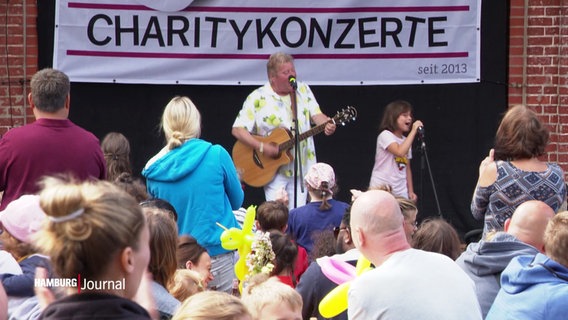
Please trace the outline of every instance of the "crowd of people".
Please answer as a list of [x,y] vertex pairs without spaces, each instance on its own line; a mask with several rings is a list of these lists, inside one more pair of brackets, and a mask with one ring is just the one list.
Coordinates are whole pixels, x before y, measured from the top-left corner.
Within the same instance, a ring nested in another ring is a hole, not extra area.
[[[240,279],[235,268],[238,252],[225,248],[221,234],[230,229],[244,229],[242,168],[237,168],[230,154],[221,146],[201,139],[201,114],[189,97],[176,96],[164,107],[161,125],[167,144],[148,160],[139,178],[130,165],[129,139],[117,131],[109,133],[101,140],[69,121],[70,81],[62,71],[44,68],[32,77],[29,101],[37,121],[6,133],[0,140],[0,281],[0,319],[216,319],[239,320],[287,319],[561,319],[568,311],[568,212],[561,209],[567,198],[563,171],[557,164],[540,161],[548,142],[548,130],[533,111],[523,105],[509,107],[496,134],[494,147],[479,166],[479,179],[471,201],[472,216],[485,222],[481,240],[466,245],[451,224],[442,218],[426,219],[418,208],[410,171],[411,147],[423,124],[412,116],[412,105],[400,99],[386,106],[377,140],[376,154],[368,191],[353,190],[350,204],[334,198],[338,185],[332,165],[317,161],[313,139],[299,141],[298,166],[292,161],[282,163],[264,188],[266,201],[257,205],[253,230],[242,238],[250,243],[246,278]],[[261,161],[283,156],[288,150],[277,141],[262,140],[275,129],[297,125],[300,133],[309,129],[313,123],[331,136],[336,126],[322,111],[308,85],[295,82],[296,72],[292,56],[276,52],[267,62],[268,83],[249,94],[233,125],[233,135]],[[344,309],[325,310],[321,303],[345,286]],[[349,280],[340,281],[332,274],[351,271]],[[358,268],[366,260],[372,267]]]

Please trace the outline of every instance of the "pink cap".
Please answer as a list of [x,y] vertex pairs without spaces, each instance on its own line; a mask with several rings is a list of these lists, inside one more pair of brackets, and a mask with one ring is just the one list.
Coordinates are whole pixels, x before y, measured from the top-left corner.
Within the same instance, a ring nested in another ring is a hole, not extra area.
[[307,174],[304,179],[305,183],[314,189],[319,189],[322,182],[328,182],[328,189],[332,189],[335,185],[335,176],[333,168],[329,165],[325,163],[317,163],[310,167]]
[[15,238],[23,242],[30,243],[31,239],[31,235],[38,231],[41,228],[46,216],[39,204],[39,195],[24,195],[19,198],[10,202],[4,211],[0,212],[0,223],[2,224],[2,228],[7,231]]

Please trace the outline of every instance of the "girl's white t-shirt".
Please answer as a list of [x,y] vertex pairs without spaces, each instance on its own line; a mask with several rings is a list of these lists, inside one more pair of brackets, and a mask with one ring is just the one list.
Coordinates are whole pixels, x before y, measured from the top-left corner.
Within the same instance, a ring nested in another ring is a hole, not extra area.
[[406,156],[407,157],[397,157],[388,151],[387,150],[388,146],[395,142],[400,145],[405,141],[406,137],[404,136],[400,138],[395,135],[389,130],[383,130],[378,136],[377,140],[375,160],[370,181],[369,187],[375,187],[387,184],[391,186],[394,195],[408,198],[406,167],[412,157],[412,149],[410,148]]

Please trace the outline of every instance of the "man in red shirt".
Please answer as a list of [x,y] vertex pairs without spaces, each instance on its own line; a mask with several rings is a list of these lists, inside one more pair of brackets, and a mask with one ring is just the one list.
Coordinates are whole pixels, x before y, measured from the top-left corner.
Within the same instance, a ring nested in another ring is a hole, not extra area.
[[31,80],[31,92],[28,96],[29,103],[36,119],[33,123],[9,130],[0,140],[0,191],[4,191],[0,205],[0,210],[4,209],[12,200],[17,199],[20,195],[37,193],[39,188],[38,183],[41,177],[48,175],[67,174],[79,180],[94,179],[104,179],[106,175],[106,167],[105,162],[98,139],[91,133],[73,123],[68,119],[70,106],[70,80],[63,72],[52,69],[43,69],[35,74]]

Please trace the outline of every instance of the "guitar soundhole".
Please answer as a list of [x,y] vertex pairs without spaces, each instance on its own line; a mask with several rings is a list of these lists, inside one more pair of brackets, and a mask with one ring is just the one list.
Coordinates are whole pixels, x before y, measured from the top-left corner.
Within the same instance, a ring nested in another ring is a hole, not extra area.
[[261,160],[256,151],[255,149],[253,152],[253,161],[258,168],[264,169],[264,167]]

